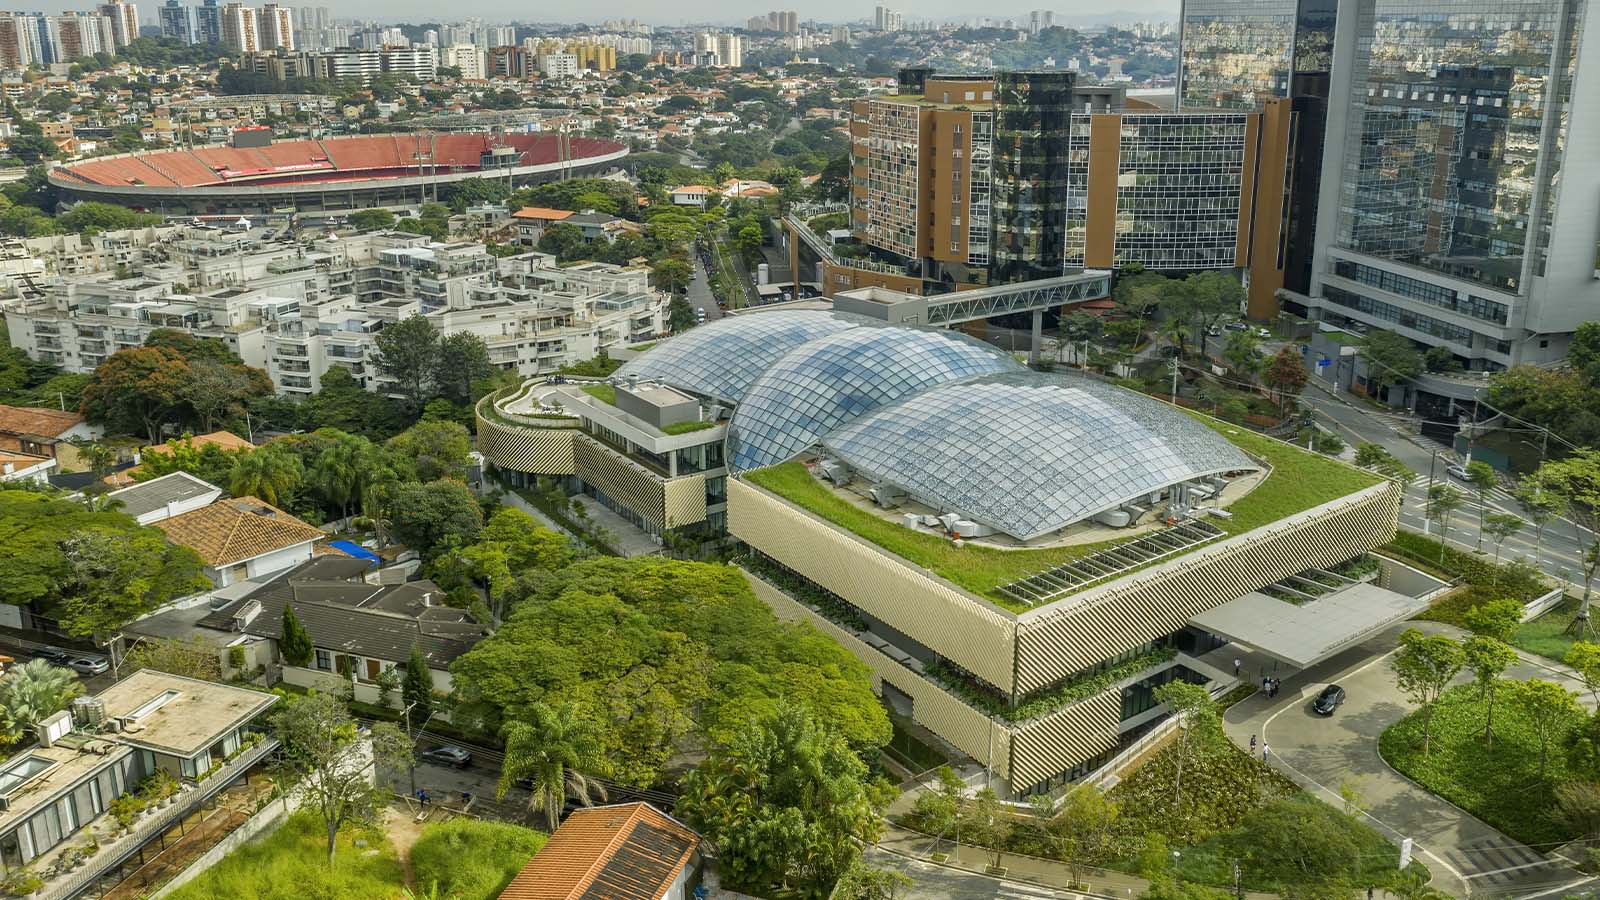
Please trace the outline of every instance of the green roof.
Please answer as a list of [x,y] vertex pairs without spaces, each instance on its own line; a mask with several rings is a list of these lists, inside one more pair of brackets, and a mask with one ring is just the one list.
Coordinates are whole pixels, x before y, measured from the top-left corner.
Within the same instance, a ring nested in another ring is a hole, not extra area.
[[[869,541],[890,552],[1004,608],[1018,613],[1030,608],[1000,593],[997,588],[1026,576],[1137,538],[1131,536],[1103,542],[1028,550],[1010,550],[968,542],[959,548],[946,539],[916,531],[857,507],[820,482],[801,462],[796,461],[744,473],[743,478]],[[1207,520],[1230,535],[1247,532],[1383,482],[1380,476],[1237,426],[1190,412],[1253,457],[1265,461],[1272,471],[1260,485],[1227,507],[1232,518]]]

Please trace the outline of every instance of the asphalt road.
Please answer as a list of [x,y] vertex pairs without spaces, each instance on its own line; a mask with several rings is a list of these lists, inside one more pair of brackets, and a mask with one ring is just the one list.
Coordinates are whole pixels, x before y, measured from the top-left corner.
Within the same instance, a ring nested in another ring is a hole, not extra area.
[[[65,669],[76,675],[82,683],[84,694],[89,695],[97,694],[115,683],[110,671],[94,676],[84,676],[70,669]],[[17,665],[35,658],[33,648],[18,642],[14,639],[0,640],[0,653],[12,657]],[[71,654],[78,651],[64,648]],[[104,656],[100,654],[91,654],[97,656]]]
[[913,883],[899,890],[897,895],[905,900],[1029,900],[1074,900],[1082,894],[990,877],[920,860],[909,859],[874,846],[865,851],[863,860],[875,866],[900,872],[912,878]]
[[693,256],[693,273],[687,288],[687,299],[698,310],[705,310],[706,321],[714,321],[723,315],[709,286],[709,280],[699,254]]
[[[1458,461],[1453,453],[1427,440],[1407,433],[1407,418],[1365,407],[1359,399],[1333,395],[1314,377],[1300,398],[1317,413],[1320,421],[1349,443],[1372,442],[1382,445],[1420,476],[1407,490],[1400,516],[1401,525],[1412,531],[1434,533],[1438,528],[1425,517],[1430,462],[1435,481],[1447,481],[1471,495],[1471,487],[1446,475],[1445,468]],[[1542,570],[1553,577],[1581,583],[1581,558],[1583,550],[1576,539],[1575,525],[1566,519],[1549,523],[1540,541],[1531,524],[1505,542],[1501,557],[1538,559]],[[1450,518],[1448,539],[1451,544],[1470,551],[1478,547],[1478,506],[1476,496],[1469,496],[1468,502]],[[1487,512],[1525,513],[1503,486],[1490,492]],[[1485,537],[1482,549],[1493,554],[1493,544]]]
[[[1416,842],[1415,853],[1435,874],[1434,885],[1456,896],[1534,896],[1556,884],[1569,889],[1588,880],[1561,858],[1547,856],[1555,847],[1531,848],[1513,840],[1399,775],[1380,758],[1376,742],[1385,729],[1415,708],[1397,689],[1388,661],[1400,631],[1408,627],[1457,633],[1436,623],[1405,622],[1291,678],[1282,694],[1270,701],[1260,693],[1230,708],[1223,721],[1227,734],[1242,748],[1257,734],[1271,747],[1274,765],[1300,780],[1307,778],[1324,801],[1339,806],[1341,785],[1352,784],[1365,801],[1364,818],[1395,843],[1408,836]],[[1505,673],[1509,679],[1549,679],[1577,691],[1582,685],[1526,655]],[[1312,714],[1308,704],[1324,686],[1333,682],[1345,687],[1349,699],[1330,717]],[[1457,681],[1471,680],[1465,673]]]

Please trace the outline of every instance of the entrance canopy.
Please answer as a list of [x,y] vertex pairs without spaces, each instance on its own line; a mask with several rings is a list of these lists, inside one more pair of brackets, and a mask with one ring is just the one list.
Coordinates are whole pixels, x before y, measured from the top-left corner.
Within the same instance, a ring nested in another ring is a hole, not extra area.
[[1190,625],[1248,646],[1289,665],[1303,669],[1320,662],[1427,608],[1427,601],[1391,591],[1369,583],[1357,583],[1299,606],[1261,593],[1252,592],[1192,618]]

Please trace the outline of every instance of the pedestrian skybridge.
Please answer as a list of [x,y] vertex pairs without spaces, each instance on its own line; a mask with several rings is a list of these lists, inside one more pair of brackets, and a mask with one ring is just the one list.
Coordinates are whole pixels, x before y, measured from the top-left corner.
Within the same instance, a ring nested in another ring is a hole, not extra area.
[[1307,668],[1366,640],[1393,624],[1421,612],[1429,605],[1426,599],[1408,596],[1368,583],[1351,583],[1329,593],[1298,603],[1255,591],[1192,618],[1189,624],[1253,649],[1298,669]]

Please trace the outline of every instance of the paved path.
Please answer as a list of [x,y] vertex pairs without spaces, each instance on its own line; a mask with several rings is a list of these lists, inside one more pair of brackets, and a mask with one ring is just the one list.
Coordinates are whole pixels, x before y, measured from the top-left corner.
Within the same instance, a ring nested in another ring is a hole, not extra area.
[[687,298],[694,308],[704,311],[708,322],[719,318],[723,315],[709,286],[709,279],[700,255],[696,252],[693,256],[693,275],[687,287]]
[[[1399,623],[1380,635],[1321,664],[1286,678],[1280,695],[1269,702],[1260,692],[1231,708],[1224,717],[1225,733],[1242,747],[1256,734],[1271,746],[1274,766],[1331,804],[1341,805],[1340,784],[1352,781],[1368,805],[1367,821],[1397,844],[1404,837],[1414,838],[1416,855],[1434,872],[1434,885],[1458,897],[1489,895],[1533,897],[1548,888],[1582,882],[1586,878],[1563,862],[1513,840],[1410,781],[1388,766],[1378,754],[1377,741],[1383,730],[1413,710],[1395,686],[1388,661],[1402,629],[1412,627],[1460,636],[1458,630],[1437,623]],[[1577,680],[1546,661],[1526,656],[1506,674],[1513,679],[1539,678],[1561,682],[1573,690],[1583,690]],[[1333,717],[1311,714],[1308,704],[1324,685],[1337,682],[1346,688],[1349,698]],[[1587,690],[1581,692],[1584,701],[1592,706]]]

